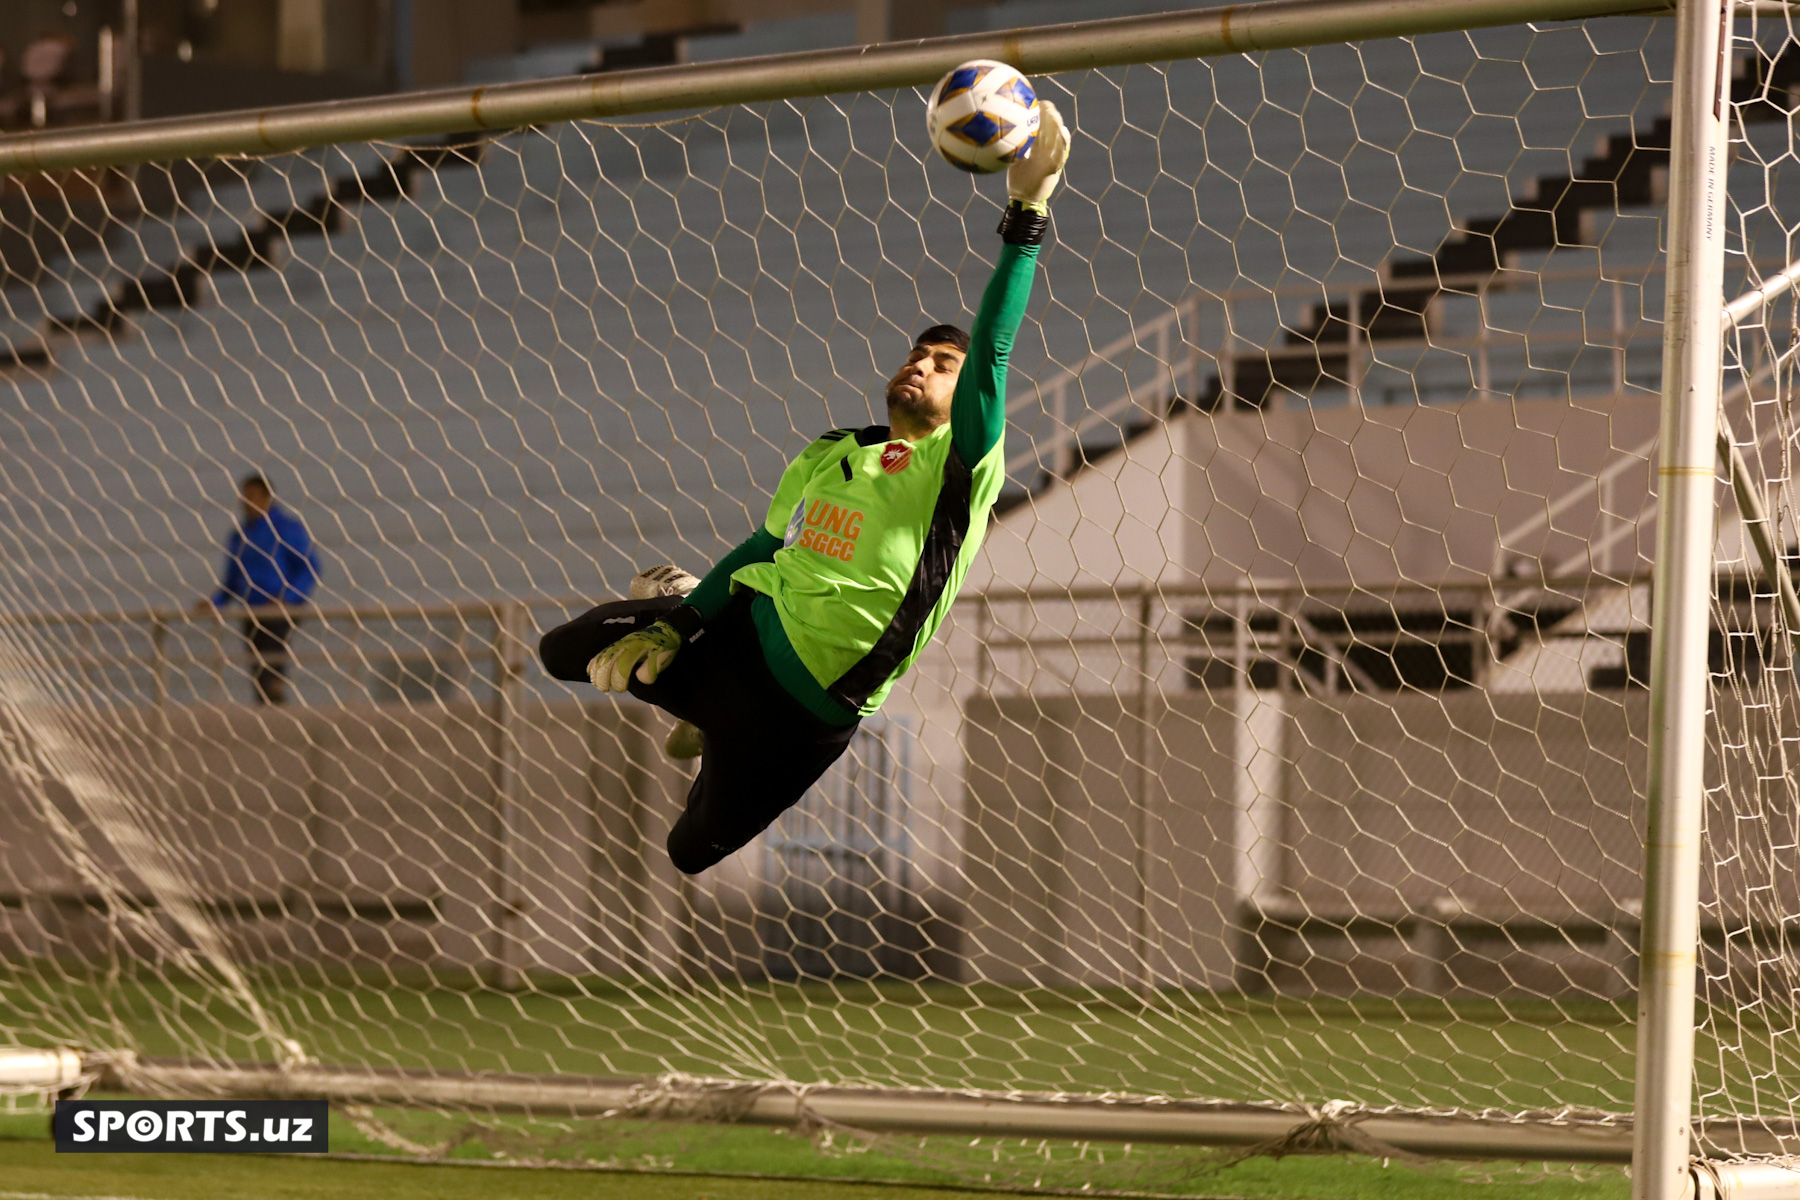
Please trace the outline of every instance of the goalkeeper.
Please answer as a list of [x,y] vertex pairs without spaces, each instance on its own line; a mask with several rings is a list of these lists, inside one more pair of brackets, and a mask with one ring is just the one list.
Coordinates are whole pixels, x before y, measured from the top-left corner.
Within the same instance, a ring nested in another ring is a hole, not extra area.
[[1004,243],[970,334],[943,324],[924,331],[886,389],[889,424],[826,432],[789,464],[773,496],[766,522],[699,581],[671,567],[652,569],[633,581],[633,599],[602,605],[543,636],[539,654],[552,677],[635,695],[680,719],[667,750],[674,758],[701,754],[700,770],[667,843],[673,863],[686,874],[705,870],[742,847],[800,798],[846,750],[861,718],[874,712],[932,638],[952,604],[985,532],[988,514],[1004,482],[1005,386],[1009,353],[1027,304],[1048,218],[1048,203],[1068,155],[1068,137],[1055,107],[1044,102],[1035,149],[1007,170],[1009,202],[998,231]]

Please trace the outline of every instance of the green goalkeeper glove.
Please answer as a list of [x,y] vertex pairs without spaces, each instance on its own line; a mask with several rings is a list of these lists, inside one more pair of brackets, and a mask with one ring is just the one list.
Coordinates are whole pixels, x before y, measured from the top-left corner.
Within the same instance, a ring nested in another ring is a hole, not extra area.
[[1047,202],[1060,181],[1069,155],[1070,143],[1066,128],[1055,105],[1046,100],[1039,103],[1040,123],[1035,142],[1028,157],[1013,162],[1007,169],[1007,188],[1010,199],[1041,213],[1047,211]]
[[659,621],[645,629],[626,635],[594,657],[587,668],[590,681],[603,692],[627,692],[633,673],[643,684],[652,684],[675,657],[683,643],[683,635],[666,621]]

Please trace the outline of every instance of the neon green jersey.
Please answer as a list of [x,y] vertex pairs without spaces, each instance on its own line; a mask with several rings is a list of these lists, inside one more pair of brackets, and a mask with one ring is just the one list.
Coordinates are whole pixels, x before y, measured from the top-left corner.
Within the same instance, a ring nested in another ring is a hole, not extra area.
[[788,466],[775,492],[762,533],[781,540],[771,559],[736,567],[730,580],[761,594],[754,609],[765,656],[778,679],[817,713],[840,719],[873,713],[941,626],[985,535],[990,511],[1005,481],[1004,431],[1007,360],[1031,289],[1037,247],[1005,246],[976,320],[947,423],[915,442],[893,439],[886,426],[835,430],[814,441]]

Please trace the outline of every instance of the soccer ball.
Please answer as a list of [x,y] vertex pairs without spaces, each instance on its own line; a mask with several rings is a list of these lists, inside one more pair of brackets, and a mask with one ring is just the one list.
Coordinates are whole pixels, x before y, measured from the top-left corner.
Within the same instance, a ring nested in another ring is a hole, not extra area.
[[954,68],[934,87],[927,109],[927,130],[933,144],[952,165],[973,173],[994,173],[1029,155],[1039,127],[1038,101],[1030,82],[1011,66],[994,60],[974,60]]

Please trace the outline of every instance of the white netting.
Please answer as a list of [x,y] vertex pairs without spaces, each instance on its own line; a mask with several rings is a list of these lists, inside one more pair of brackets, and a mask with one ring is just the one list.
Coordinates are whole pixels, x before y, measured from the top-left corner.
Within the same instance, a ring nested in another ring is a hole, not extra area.
[[[6,740],[0,1028],[12,1039],[200,1061],[313,1062],[447,1079],[492,1072],[1235,1100],[1330,1115],[1386,1110],[1609,1126],[1629,1110],[1645,724],[1644,679],[1672,29],[1624,17],[1040,78],[1075,127],[1073,160],[1012,374],[1008,493],[951,624],[839,769],[766,836],[701,879],[680,879],[661,848],[687,775],[659,756],[662,716],[540,678],[534,636],[661,560],[701,571],[754,526],[784,462],[822,430],[883,420],[874,388],[925,324],[967,320],[993,259],[999,188],[931,161],[918,91],[775,103],[639,124],[577,123],[423,147],[384,145],[10,181],[0,422],[0,730]],[[186,611],[213,583],[236,476],[261,469],[323,550],[323,581],[293,638],[288,707],[256,706],[239,626]],[[1732,84],[1771,197],[1734,279],[1782,265],[1787,43],[1760,33]],[[388,1116],[389,1146],[436,1144]],[[1744,831],[1766,857],[1786,843],[1767,825]],[[1771,1098],[1747,1079],[1730,1111]]]
[[[1708,801],[1702,867],[1702,953],[1697,1106],[1712,1154],[1795,1154],[1796,1087],[1794,1041],[1796,880],[1800,801],[1796,785],[1795,636],[1800,605],[1783,605],[1781,577],[1795,571],[1794,451],[1799,444],[1793,413],[1796,313],[1789,295],[1750,315],[1726,337],[1726,401],[1721,420],[1718,555],[1710,649]],[[1796,257],[1794,180],[1796,168],[1790,125],[1800,68],[1800,26],[1766,14],[1737,24],[1733,55],[1745,64],[1732,108],[1728,267],[1749,265],[1746,283],[1728,288],[1727,299],[1772,276]]]

